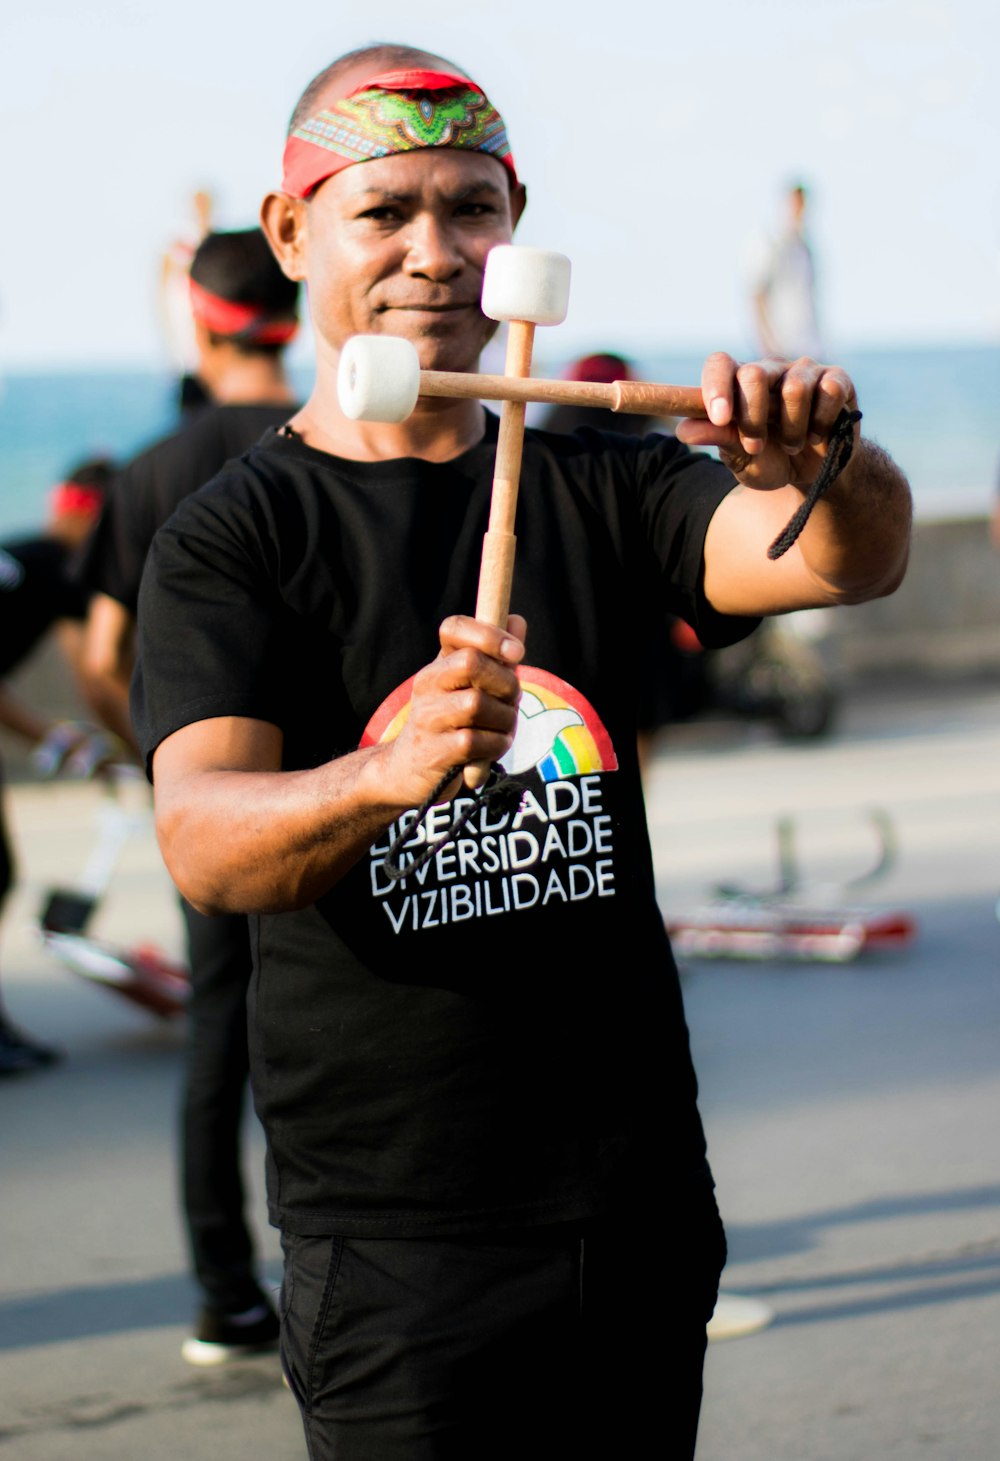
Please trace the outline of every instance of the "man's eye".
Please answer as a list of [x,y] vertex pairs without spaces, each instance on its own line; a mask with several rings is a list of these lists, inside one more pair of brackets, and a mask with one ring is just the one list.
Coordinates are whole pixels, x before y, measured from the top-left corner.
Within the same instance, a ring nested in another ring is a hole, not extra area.
[[385,222],[397,220],[400,214],[397,209],[388,205],[372,207],[360,214],[361,218],[377,222]]
[[459,216],[476,217],[491,215],[496,211],[493,205],[481,202],[470,202],[458,206],[457,212]]

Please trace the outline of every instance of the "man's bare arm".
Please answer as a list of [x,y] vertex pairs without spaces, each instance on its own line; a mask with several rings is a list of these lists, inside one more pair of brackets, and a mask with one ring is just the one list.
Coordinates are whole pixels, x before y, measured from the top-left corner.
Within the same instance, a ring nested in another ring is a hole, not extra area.
[[853,385],[843,371],[808,361],[767,361],[741,366],[727,356],[714,356],[706,363],[702,385],[712,420],[682,422],[677,435],[692,445],[715,444],[740,483],[719,506],[706,533],[704,589],[711,605],[724,614],[757,615],[838,603],[856,603],[892,592],[902,579],[907,560],[911,519],[910,491],[904,475],[883,450],[855,432],[854,454],[849,464],[815,508],[798,542],[781,559],[768,560],[767,549],[795,512],[822,465],[831,431],[841,411],[857,405]]
[[88,703],[104,724],[135,750],[136,748],[129,710],[129,686],[134,663],[135,621],[133,614],[122,604],[106,594],[96,593],[91,600],[85,632],[82,662],[82,686]]
[[252,719],[224,717],[194,723],[166,738],[157,749],[153,761],[157,830],[165,861],[181,893],[201,912],[284,912],[307,906],[335,885],[400,813],[421,803],[451,767],[501,758],[513,739],[519,688],[514,667],[523,656],[524,621],[512,616],[507,633],[473,620],[456,617],[442,624],[440,656],[415,678],[409,718],[397,739],[352,753],[312,770],[281,771],[282,737],[278,727]]

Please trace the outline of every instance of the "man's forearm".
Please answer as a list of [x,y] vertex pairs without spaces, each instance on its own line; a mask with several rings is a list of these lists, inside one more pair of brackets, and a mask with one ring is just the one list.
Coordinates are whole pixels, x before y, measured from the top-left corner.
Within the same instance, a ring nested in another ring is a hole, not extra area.
[[[440,655],[414,676],[409,711],[399,735],[309,770],[283,771],[283,732],[274,723],[237,716],[220,716],[188,724],[161,741],[153,756],[157,832],[167,866],[182,894],[201,912],[275,913],[304,908],[328,891],[361,857],[386,828],[404,811],[421,805],[454,768],[497,761],[508,752],[515,733],[520,688],[515,667],[524,656],[525,621],[513,614],[506,629],[462,616],[451,616],[439,627]],[[459,775],[443,795],[455,792],[462,783]]]
[[739,483],[711,517],[704,545],[704,590],[709,603],[722,614],[757,615],[864,600],[890,593],[900,583],[907,561],[911,512],[909,489],[903,474],[879,447],[858,437],[851,461],[814,508],[807,524],[789,551],[772,560],[768,549],[784,532],[824,465],[842,412],[855,410],[857,398],[851,378],[841,369],[804,358],[793,362],[775,358],[741,364],[722,351],[707,358],[701,375],[707,420],[686,419],[677,426],[677,437],[692,447],[714,446]]
[[83,692],[90,706],[104,724],[134,750],[138,751],[132,727],[129,705],[129,687],[134,664],[135,621],[131,610],[108,594],[96,593],[90,606],[80,667]]
[[834,600],[845,603],[860,602],[891,593],[902,580],[908,557],[912,511],[910,490],[904,474],[878,445],[863,438],[859,440],[847,466],[815,508],[799,541],[804,560],[818,582],[828,587]]
[[378,770],[379,746],[354,752],[318,768],[297,772],[277,771],[201,770],[175,781],[168,792],[157,791],[157,831],[167,867],[181,892],[202,913],[279,913],[304,908],[326,893],[361,857],[404,808],[386,802]]
[[704,584],[706,596],[717,612],[735,615],[767,615],[798,609],[856,603],[891,593],[901,581],[907,561],[911,518],[910,492],[905,478],[888,456],[872,442],[860,440],[846,469],[816,505],[796,544],[782,557],[770,561],[767,551],[801,505],[807,488],[789,485],[763,491],[738,484],[718,507],[706,534]]

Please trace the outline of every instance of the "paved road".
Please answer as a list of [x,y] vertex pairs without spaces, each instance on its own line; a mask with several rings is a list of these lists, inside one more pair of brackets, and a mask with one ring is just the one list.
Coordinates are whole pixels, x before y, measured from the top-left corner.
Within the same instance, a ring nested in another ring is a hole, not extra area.
[[993,909],[1000,886],[1000,693],[995,688],[924,695],[897,691],[854,706],[837,738],[824,747],[788,749],[763,736],[720,732],[710,749],[684,731],[658,763],[650,802],[663,906],[689,907],[713,878],[766,884],[775,867],[769,820],[778,811],[799,816],[803,862],[821,881],[863,868],[874,844],[862,813],[874,805],[891,812],[901,852],[895,871],[868,895],[873,903],[915,912],[921,932],[912,950],[837,967],[690,963],[684,989],[712,1157],[732,1251],[725,1287],[764,1298],[777,1311],[776,1325],[760,1335],[710,1346],[699,1461],[855,1461],[872,1457],[994,1461],[1000,1453],[1000,1398],[996,1378],[1000,1306],[1000,936]]
[[[700,1461],[855,1461],[872,1456],[997,1461],[1000,1427],[995,1357],[1000,1339],[1000,931],[992,910],[1000,884],[1000,689],[986,686],[921,693],[891,687],[853,702],[835,739],[820,747],[781,747],[765,730],[719,725],[669,735],[653,770],[648,799],[663,906],[689,907],[715,878],[766,884],[773,872],[771,818],[781,811],[799,815],[803,858],[817,879],[832,881],[863,866],[874,848],[863,810],[877,805],[891,811],[901,841],[899,863],[870,900],[916,913],[921,935],[912,950],[842,967],[688,964],[685,992],[720,1200],[731,1237],[727,1289],[766,1298],[778,1319],[766,1332],[710,1347]],[[53,1073],[2,1082],[0,1242],[0,1455],[23,1461],[158,1461],[162,1459],[303,1461],[297,1417],[270,1358],[211,1374],[188,1369],[178,1352],[194,1302],[175,1216],[171,1153],[181,1034],[61,970],[39,948],[29,925],[43,887],[77,876],[93,838],[94,788],[14,788],[23,882],[3,924],[4,981],[13,1013],[35,1032],[60,1041],[70,1058]],[[148,831],[134,839],[100,918],[106,936],[180,947],[179,923]],[[272,1278],[278,1277],[276,1236],[265,1227],[258,1191],[261,1238]]]
[[[15,1461],[251,1461],[303,1461],[305,1450],[295,1405],[281,1384],[275,1357],[261,1357],[222,1372],[193,1370],[178,1352],[196,1305],[177,1220],[172,1159],[182,1031],[63,970],[39,947],[30,925],[44,888],[76,878],[94,845],[99,793],[89,785],[60,788],[15,787],[13,807],[22,862],[22,887],[3,924],[4,984],[12,1014],[34,1033],[60,1043],[69,1059],[52,1072],[0,1081],[0,1182],[0,1456]],[[129,845],[93,932],[124,943],[151,941],[178,955],[183,947],[180,920],[148,826]],[[270,1279],[280,1277],[277,1236],[267,1225],[260,1190],[255,1205]],[[254,1175],[262,1169],[263,1145],[252,1122]]]

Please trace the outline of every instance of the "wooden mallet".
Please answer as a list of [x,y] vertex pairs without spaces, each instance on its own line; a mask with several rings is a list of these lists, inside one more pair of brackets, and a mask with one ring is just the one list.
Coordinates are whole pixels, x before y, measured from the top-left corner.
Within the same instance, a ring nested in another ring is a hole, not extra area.
[[[339,404],[349,418],[398,423],[409,417],[420,395],[502,401],[489,520],[484,540],[475,617],[505,628],[509,612],[516,543],[514,529],[524,432],[525,404],[530,401],[609,407],[613,410],[655,415],[706,416],[700,389],[620,381],[609,385],[535,380],[530,375],[535,327],[562,323],[568,308],[570,262],[563,254],[503,244],[490,251],[484,273],[482,308],[487,317],[509,324],[504,376],[421,371],[415,348],[406,340],[388,336],[357,336],[347,342],[341,354],[338,379]],[[465,767],[465,783],[473,788],[485,782],[489,769],[478,764]]]

